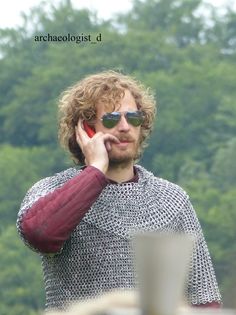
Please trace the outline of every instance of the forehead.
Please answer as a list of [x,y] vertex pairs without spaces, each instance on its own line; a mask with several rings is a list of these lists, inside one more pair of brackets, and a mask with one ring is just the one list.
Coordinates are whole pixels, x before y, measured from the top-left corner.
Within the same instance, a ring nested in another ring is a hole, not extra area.
[[97,109],[97,116],[99,117],[103,115],[103,114],[107,112],[118,111],[122,111],[137,110],[137,105],[134,98],[130,92],[129,90],[125,90],[124,96],[121,99],[119,103],[118,102],[114,109],[114,105],[109,103],[105,104],[101,102],[98,102]]

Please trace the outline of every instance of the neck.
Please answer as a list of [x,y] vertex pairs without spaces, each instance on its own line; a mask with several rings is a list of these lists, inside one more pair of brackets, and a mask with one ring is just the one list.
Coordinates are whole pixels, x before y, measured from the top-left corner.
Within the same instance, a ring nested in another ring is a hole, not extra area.
[[106,177],[116,182],[120,183],[128,181],[134,177],[134,172],[133,165],[134,167],[133,161],[129,161],[131,162],[117,163],[110,163],[109,166],[108,170],[106,173]]

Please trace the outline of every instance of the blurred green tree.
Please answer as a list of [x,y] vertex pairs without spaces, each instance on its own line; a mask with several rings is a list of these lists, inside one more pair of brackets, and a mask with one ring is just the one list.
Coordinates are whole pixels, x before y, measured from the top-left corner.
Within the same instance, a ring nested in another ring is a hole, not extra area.
[[11,226],[1,231],[0,238],[0,253],[1,257],[0,264],[0,277],[1,281],[0,283],[1,315],[34,315],[39,314],[39,312],[43,307],[44,299],[43,286],[41,274],[40,261],[36,254],[33,254],[30,250],[23,247],[16,232],[15,226]]

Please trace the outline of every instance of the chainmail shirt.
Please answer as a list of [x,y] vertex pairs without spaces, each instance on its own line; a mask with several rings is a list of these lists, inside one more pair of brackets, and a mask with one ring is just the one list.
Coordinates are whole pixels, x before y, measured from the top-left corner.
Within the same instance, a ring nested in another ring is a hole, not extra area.
[[[136,284],[133,267],[133,254],[131,244],[132,235],[138,231],[155,231],[182,232],[192,234],[197,238],[190,265],[190,270],[186,294],[188,301],[193,304],[202,304],[214,301],[222,301],[218,288],[214,271],[208,250],[198,219],[186,193],[182,188],[166,180],[156,177],[141,166],[137,165],[135,167],[138,173],[138,182],[130,182],[118,184],[108,184],[65,243],[61,252],[53,256],[41,253],[46,295],[46,309],[57,308],[65,308],[68,303],[77,300],[94,297],[99,294],[117,288],[133,289]],[[53,176],[41,180],[29,190],[22,203],[17,223],[20,234],[26,244],[30,246],[24,236],[20,226],[23,216],[33,204],[41,197],[61,186],[81,171],[74,168],[70,168]]]

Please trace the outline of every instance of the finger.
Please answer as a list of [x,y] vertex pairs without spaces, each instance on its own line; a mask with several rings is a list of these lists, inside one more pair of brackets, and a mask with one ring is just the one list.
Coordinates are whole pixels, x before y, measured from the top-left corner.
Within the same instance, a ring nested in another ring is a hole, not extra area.
[[81,147],[81,140],[82,142],[80,134],[78,130],[78,128],[76,125],[75,130],[75,137],[77,142]]
[[107,141],[106,143],[105,141],[106,150],[109,151],[111,150],[111,145],[109,141]]
[[78,120],[78,122],[76,128],[76,129],[78,133],[78,134],[82,134],[85,133],[84,127],[83,126],[83,122],[81,118]]
[[116,143],[120,143],[120,140],[116,137],[114,135],[108,134],[104,134],[103,136],[103,140],[106,141],[108,140]]
[[83,127],[83,120],[80,118],[78,121],[77,126],[75,126],[76,137],[77,141],[83,142],[82,141],[85,139],[89,139],[89,138],[86,132]]

